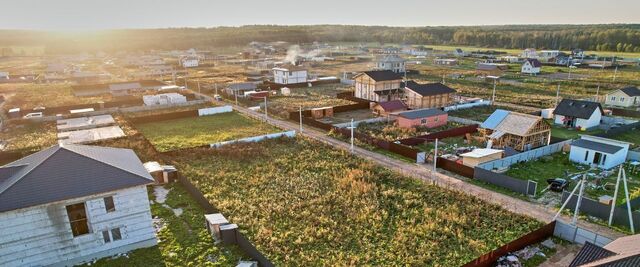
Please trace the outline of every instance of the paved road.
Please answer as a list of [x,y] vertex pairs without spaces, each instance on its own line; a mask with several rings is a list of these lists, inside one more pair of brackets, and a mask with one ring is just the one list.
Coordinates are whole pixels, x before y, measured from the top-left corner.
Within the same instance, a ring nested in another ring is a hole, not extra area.
[[[428,169],[423,165],[409,163],[388,157],[384,155],[355,146],[353,153],[365,159],[370,160],[384,167],[394,170],[407,176],[417,178],[444,188],[455,190],[462,193],[472,195],[491,203],[499,205],[512,212],[532,217],[547,223],[551,222],[556,212],[541,205],[509,196],[486,189],[440,173],[434,172]],[[327,136],[325,132],[303,125],[302,135],[341,149],[350,150],[350,144]],[[623,234],[606,227],[587,222],[579,221],[578,226],[612,239],[623,236]],[[285,121],[269,117],[266,121],[273,125],[286,130],[299,130],[299,124],[289,121]],[[264,113],[257,112],[241,106],[237,106],[232,104],[233,108],[238,111],[249,116],[263,120],[265,119]],[[569,217],[563,216],[564,221],[570,221]],[[205,97],[212,100],[209,96],[203,95]]]

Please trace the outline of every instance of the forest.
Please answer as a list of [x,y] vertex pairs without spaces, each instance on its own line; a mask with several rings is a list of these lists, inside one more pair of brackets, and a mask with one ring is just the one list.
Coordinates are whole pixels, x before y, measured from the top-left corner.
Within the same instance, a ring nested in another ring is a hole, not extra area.
[[519,25],[483,26],[404,27],[333,25],[284,26],[276,25],[254,25],[235,27],[191,28],[139,29],[106,30],[87,32],[55,32],[20,30],[0,30],[0,55],[20,55],[21,51],[14,47],[27,46],[43,46],[46,54],[56,54],[82,51],[91,52],[140,51],[154,49],[187,49],[193,47],[203,49],[219,47],[243,46],[252,41],[285,41],[293,43],[328,42],[358,42],[365,43],[376,42],[382,44],[392,43],[430,45],[452,45],[515,49],[529,48],[566,50],[574,48],[596,51],[631,52],[640,52],[640,24],[608,24],[604,25]]

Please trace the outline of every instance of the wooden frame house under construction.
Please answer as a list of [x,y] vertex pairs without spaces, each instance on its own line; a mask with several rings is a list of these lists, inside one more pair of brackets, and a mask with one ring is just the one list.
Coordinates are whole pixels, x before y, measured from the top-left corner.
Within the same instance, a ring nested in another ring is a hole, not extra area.
[[501,148],[510,147],[519,151],[526,151],[534,148],[549,145],[551,136],[551,126],[540,117],[532,115],[514,112],[498,109],[484,122],[479,126],[479,132],[492,147]]

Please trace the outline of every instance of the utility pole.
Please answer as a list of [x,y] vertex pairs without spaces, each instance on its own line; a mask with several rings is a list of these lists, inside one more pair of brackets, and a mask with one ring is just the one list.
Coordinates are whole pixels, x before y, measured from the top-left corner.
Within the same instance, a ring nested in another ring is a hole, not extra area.
[[612,77],[612,82],[615,82],[618,68],[617,64],[614,71],[613,79]]
[[201,93],[200,81],[197,81],[198,93]]
[[[624,169],[622,169],[622,173],[623,181],[625,189],[625,196],[627,209],[629,221],[630,228],[632,232],[632,234],[635,234],[634,224],[632,214],[631,205],[630,207],[629,193],[627,184],[626,173]],[[612,204],[615,205],[615,203]]]
[[238,105],[238,100],[237,93],[239,92],[235,91],[234,90],[235,101],[235,105]]
[[495,101],[496,89],[496,78],[494,78],[493,81],[494,81],[493,86],[492,99],[491,104],[494,105],[495,105]]
[[596,101],[600,102],[598,100],[599,94],[600,84],[599,82],[597,86],[596,97]]
[[622,166],[620,166],[616,182],[614,193],[613,200],[611,204],[610,214],[609,216],[608,225],[611,226],[612,224],[613,216],[615,207],[617,202],[617,198],[619,190],[620,181],[622,173]]
[[558,83],[557,86],[556,101],[555,106],[557,106],[559,101],[559,95],[560,87],[560,83]]
[[350,129],[351,137],[350,143],[351,143],[350,147],[352,154],[354,150],[354,120],[352,117],[351,121],[351,125]]
[[572,70],[571,66],[573,65],[569,65],[568,78],[566,79],[570,80],[571,78],[571,68]]
[[214,83],[215,93],[217,96],[218,94],[218,92],[217,83]]
[[577,218],[579,213],[579,209],[581,204],[584,191],[584,185],[586,181],[586,172],[583,176],[581,181],[579,194],[574,212],[574,215],[572,221],[572,225],[574,225],[574,227],[577,223]]
[[265,117],[265,121],[269,120],[268,119],[267,104],[267,96],[264,97],[264,101],[265,109],[264,107]]
[[580,180],[576,185],[563,204],[556,214],[553,219],[555,221],[559,216],[566,206],[571,199],[574,195],[576,191],[579,187],[582,184],[583,180]]
[[442,79],[442,84],[445,84],[445,75],[443,72]]
[[435,172],[437,171],[437,167],[438,144],[438,138],[436,138],[435,141],[435,147],[433,159],[433,171]]
[[302,106],[300,106],[299,109],[299,115],[300,123],[299,121],[300,127],[300,133],[302,133],[303,129],[303,123],[302,110]]

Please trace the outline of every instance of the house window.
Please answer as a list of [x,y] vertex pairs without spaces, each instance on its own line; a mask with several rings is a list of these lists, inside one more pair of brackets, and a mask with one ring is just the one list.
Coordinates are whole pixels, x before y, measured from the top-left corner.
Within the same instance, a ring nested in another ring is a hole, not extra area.
[[109,196],[104,198],[105,209],[107,213],[115,211],[115,206],[113,196]]
[[111,233],[113,241],[121,240],[122,238],[120,228],[115,228],[111,230]]
[[111,242],[111,237],[110,239],[109,231],[102,231],[102,232],[104,243],[108,243]]
[[421,119],[421,124],[426,124],[427,123],[427,119]]
[[611,98],[611,101],[615,101],[616,99],[616,97],[615,96],[611,96],[610,100]]
[[436,117],[434,118],[434,122],[438,122],[438,119],[440,118]]
[[600,164],[603,165],[605,164],[607,156],[606,154],[603,154],[603,156],[602,160]]
[[621,97],[619,101],[622,102],[624,102],[624,99],[626,98],[622,97]]
[[66,206],[67,213],[70,223],[72,233],[74,237],[90,233],[89,232],[88,221],[85,207],[85,203],[79,203],[75,204]]
[[588,149],[586,152],[585,150],[585,154],[584,161],[587,161],[589,153]]

